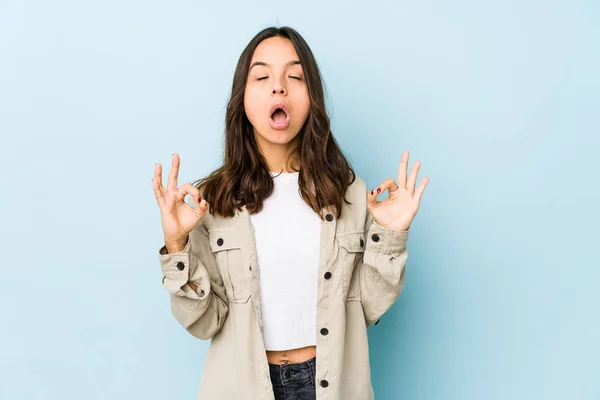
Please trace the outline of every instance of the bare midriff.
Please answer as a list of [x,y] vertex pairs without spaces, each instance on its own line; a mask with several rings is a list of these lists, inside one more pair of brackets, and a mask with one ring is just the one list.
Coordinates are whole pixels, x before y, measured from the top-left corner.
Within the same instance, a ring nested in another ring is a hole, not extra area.
[[300,363],[308,360],[312,358],[316,357],[316,346],[309,346],[307,347],[293,349],[282,351],[266,351],[268,362],[271,364],[282,365],[280,364]]

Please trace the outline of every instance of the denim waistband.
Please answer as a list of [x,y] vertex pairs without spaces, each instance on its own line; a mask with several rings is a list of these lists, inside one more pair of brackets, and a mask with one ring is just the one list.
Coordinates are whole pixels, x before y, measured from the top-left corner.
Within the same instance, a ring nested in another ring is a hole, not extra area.
[[277,365],[269,363],[269,367],[271,380],[274,384],[282,384],[284,385],[289,383],[306,381],[310,379],[315,380],[316,357],[315,357],[300,363],[293,363]]

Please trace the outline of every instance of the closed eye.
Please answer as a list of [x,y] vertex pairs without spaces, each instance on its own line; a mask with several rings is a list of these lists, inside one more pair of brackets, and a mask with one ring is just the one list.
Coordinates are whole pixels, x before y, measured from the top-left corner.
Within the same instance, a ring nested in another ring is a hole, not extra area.
[[[298,80],[301,80],[301,77],[293,76],[289,76],[290,78]],[[269,77],[261,77],[256,80],[260,80],[258,81],[263,80],[264,80],[268,78]]]

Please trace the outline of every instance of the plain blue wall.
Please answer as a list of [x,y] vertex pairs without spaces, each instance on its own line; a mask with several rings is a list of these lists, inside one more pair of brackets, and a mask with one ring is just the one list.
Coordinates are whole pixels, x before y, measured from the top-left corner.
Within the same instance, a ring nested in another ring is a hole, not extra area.
[[170,314],[167,292],[161,286],[157,252],[162,242],[160,219],[151,184],[154,163],[169,166],[172,151],[182,157],[180,182],[193,181],[219,165],[224,113],[236,60],[251,36],[268,25],[292,25],[305,36],[320,63],[329,94],[334,133],[356,169],[371,187],[395,175],[402,150],[423,161],[421,176],[432,177],[410,236],[407,284],[400,299],[369,334],[374,387],[378,399],[600,399],[600,301],[598,183],[600,60],[600,5],[593,1],[406,1],[354,6],[347,2],[252,3],[180,1],[0,1],[0,249],[2,253],[0,284],[0,399],[195,399],[208,342],[198,341],[182,329]]

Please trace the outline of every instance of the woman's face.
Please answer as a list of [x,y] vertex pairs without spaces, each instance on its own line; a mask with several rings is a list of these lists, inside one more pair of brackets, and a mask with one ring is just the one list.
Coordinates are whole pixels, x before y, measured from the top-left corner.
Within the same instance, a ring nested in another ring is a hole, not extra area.
[[280,37],[274,37],[263,40],[255,50],[250,65],[247,82],[245,89],[244,104],[245,112],[254,129],[254,133],[257,141],[261,146],[284,145],[286,149],[302,128],[309,114],[310,102],[307,86],[297,53],[291,41]]

